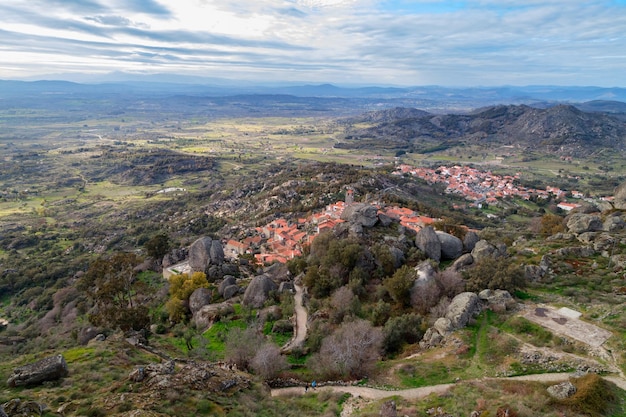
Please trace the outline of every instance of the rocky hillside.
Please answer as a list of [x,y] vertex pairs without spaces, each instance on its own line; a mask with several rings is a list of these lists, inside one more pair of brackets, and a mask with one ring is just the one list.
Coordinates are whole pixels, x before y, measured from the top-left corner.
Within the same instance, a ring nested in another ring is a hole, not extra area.
[[363,120],[377,122],[375,126],[362,129],[349,129],[343,141],[336,147],[347,148],[361,148],[365,147],[394,148],[420,152],[425,152],[469,144],[480,145],[515,145],[523,149],[530,148],[545,147],[546,151],[562,155],[571,155],[584,154],[596,148],[608,148],[619,150],[625,149],[626,125],[622,120],[603,113],[589,113],[582,111],[571,105],[559,105],[545,109],[535,108],[523,105],[500,105],[481,109],[469,114],[457,114],[435,115],[422,112],[412,112],[395,110],[385,113],[385,117],[369,115]]

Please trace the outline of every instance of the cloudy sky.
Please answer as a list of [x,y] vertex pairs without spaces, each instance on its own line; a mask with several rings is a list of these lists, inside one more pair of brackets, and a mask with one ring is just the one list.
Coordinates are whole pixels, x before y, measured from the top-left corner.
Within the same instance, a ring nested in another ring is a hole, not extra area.
[[573,85],[626,86],[626,0],[474,0],[458,1],[420,0],[0,0],[0,79],[72,78],[72,74],[103,74],[119,71],[137,74],[165,73],[259,81],[330,82],[337,84],[484,86],[495,85]]

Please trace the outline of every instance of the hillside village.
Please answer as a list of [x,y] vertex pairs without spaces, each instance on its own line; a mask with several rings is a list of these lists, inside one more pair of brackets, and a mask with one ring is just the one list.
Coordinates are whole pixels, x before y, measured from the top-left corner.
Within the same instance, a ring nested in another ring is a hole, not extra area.
[[[499,198],[516,197],[528,200],[533,196],[546,199],[551,196],[560,201],[558,207],[565,211],[570,211],[581,204],[566,202],[565,198],[570,194],[572,198],[579,199],[586,198],[582,192],[575,190],[565,191],[557,187],[547,186],[545,190],[524,187],[517,184],[520,179],[520,174],[500,176],[487,171],[483,171],[467,166],[441,166],[435,169],[409,166],[401,163],[393,173],[395,175],[411,175],[422,179],[431,184],[438,183],[446,184],[445,192],[459,194],[472,202],[472,206],[480,207],[483,203],[492,204],[497,203]],[[613,197],[600,197],[600,200],[610,201]]]
[[[345,201],[340,201],[327,205],[324,211],[313,214],[307,217],[290,220],[282,217],[249,231],[247,237],[240,239],[233,238],[223,242],[225,257],[234,259],[242,255],[253,255],[258,264],[284,263],[293,258],[302,255],[304,247],[310,244],[323,231],[330,230],[343,221],[341,217],[345,208],[354,202],[354,191],[349,188],[346,192]],[[566,197],[570,196],[575,199],[593,200],[585,197],[582,192],[575,190],[566,191],[557,187],[547,186],[545,190],[524,187],[519,185],[520,174],[500,176],[488,171],[483,171],[467,166],[440,166],[434,169],[399,164],[392,175],[410,175],[423,179],[430,184],[439,183],[447,184],[444,192],[458,194],[470,201],[470,206],[481,208],[485,204],[496,204],[499,199],[516,197],[527,200],[534,196],[545,199],[551,197],[558,201],[557,207],[567,213],[582,204],[567,201]],[[398,221],[401,225],[418,232],[426,225],[430,225],[439,220],[418,213],[410,209],[396,206],[386,206],[377,202],[369,202],[383,214]],[[166,277],[172,274],[189,272],[186,261],[168,268],[164,273]],[[609,201],[613,197],[602,197],[599,199]]]

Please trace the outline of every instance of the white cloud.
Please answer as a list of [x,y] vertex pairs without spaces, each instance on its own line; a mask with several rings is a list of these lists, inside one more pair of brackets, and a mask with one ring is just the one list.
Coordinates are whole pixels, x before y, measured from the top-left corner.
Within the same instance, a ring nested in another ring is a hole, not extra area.
[[15,77],[15,73],[29,74],[72,71],[135,70],[159,72],[182,72],[213,76],[251,77],[305,81],[416,84],[533,84],[552,83],[625,85],[621,69],[626,66],[626,8],[608,0],[575,1],[567,0],[479,0],[461,2],[392,0],[241,0],[233,3],[220,0],[188,0],[166,1],[112,0],[105,3],[98,0],[15,0],[7,4],[0,4],[0,35],[3,39],[0,58],[0,78]]

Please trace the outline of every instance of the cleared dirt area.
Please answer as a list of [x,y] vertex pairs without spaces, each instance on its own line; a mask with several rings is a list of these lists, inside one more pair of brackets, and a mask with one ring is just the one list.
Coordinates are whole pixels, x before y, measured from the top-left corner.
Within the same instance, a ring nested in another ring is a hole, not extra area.
[[527,319],[559,335],[566,336],[589,345],[596,348],[601,347],[612,335],[612,333],[595,325],[585,322],[575,317],[575,315],[567,312],[564,313],[552,307],[544,305],[538,305],[526,309],[521,315]]

